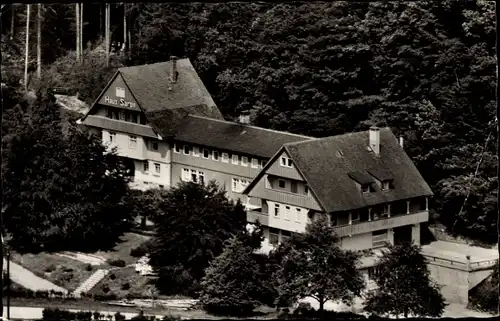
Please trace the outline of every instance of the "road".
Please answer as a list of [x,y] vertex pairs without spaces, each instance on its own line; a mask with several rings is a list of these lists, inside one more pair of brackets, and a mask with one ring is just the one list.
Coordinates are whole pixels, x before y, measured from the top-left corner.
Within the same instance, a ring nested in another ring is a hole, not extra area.
[[[17,264],[11,261],[10,264],[10,277],[12,281],[28,289],[35,291],[46,290],[48,291],[53,290],[65,293],[69,292],[67,290],[33,274],[32,272]],[[6,269],[7,262],[4,258],[4,269]]]
[[[10,319],[42,319],[43,315],[43,308],[39,307],[10,307]],[[130,313],[124,312],[120,313],[128,319],[138,315],[138,313]],[[114,316],[116,312],[104,311],[99,312],[105,316],[110,315]],[[77,312],[82,311],[82,309],[67,309],[72,312]],[[4,308],[4,318],[7,318],[6,308]],[[164,315],[157,315],[156,317],[161,319]],[[90,312],[95,312],[94,310]]]

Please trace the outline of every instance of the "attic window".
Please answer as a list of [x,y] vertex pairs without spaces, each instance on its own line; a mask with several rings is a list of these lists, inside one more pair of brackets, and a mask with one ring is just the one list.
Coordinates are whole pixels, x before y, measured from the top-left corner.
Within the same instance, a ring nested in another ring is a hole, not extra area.
[[285,156],[282,156],[281,158],[280,165],[284,167],[288,167],[292,168],[293,166],[293,164],[292,159],[289,158]]
[[393,188],[393,187],[390,180],[384,180],[383,182],[382,180],[382,185],[381,189],[384,190],[389,190]]
[[375,191],[372,185],[370,184],[363,184],[362,183],[361,188],[362,193],[366,193],[375,192]]

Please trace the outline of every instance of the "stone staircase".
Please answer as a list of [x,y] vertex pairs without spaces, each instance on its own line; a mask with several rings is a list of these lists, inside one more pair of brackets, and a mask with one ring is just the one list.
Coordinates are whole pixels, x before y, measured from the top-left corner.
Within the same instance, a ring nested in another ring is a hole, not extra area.
[[109,270],[105,269],[100,269],[95,272],[76,289],[72,294],[76,297],[80,297],[82,293],[85,293],[89,291],[106,276],[109,272]]

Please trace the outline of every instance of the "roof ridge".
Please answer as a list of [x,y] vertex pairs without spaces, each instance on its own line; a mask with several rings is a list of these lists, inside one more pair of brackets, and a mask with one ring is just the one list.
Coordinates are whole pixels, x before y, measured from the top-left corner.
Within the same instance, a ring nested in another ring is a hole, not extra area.
[[220,122],[234,124],[246,127],[253,128],[266,131],[283,134],[285,134],[298,137],[306,138],[310,140],[314,140],[318,138],[302,135],[296,134],[284,131],[279,131],[265,128],[261,127],[244,124],[223,120],[215,119],[203,116],[189,114],[190,117],[201,118]]
[[[323,137],[315,138],[314,141],[319,141],[331,139],[336,139],[341,137],[345,137],[369,132],[369,130],[365,130],[363,131],[359,131],[351,132],[335,135]],[[297,142],[293,142],[284,144],[284,145],[289,146],[295,146],[300,144],[310,142],[308,141],[299,141]],[[390,128],[386,126],[384,127],[380,127],[381,130],[390,130]]]
[[[124,66],[117,69],[120,70],[133,68],[137,68],[140,67],[149,66],[153,65],[166,64],[172,61],[173,60],[168,60],[166,61],[159,62],[144,64],[140,65],[128,66]],[[190,61],[190,59],[188,58],[180,58],[176,60],[177,62],[186,60]]]

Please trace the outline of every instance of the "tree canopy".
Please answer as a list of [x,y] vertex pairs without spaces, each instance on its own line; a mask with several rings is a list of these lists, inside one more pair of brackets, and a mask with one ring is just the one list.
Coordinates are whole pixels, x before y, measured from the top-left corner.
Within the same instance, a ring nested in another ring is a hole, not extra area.
[[[234,118],[244,111],[250,111],[252,124],[268,128],[321,137],[366,129],[371,125],[390,126],[396,135],[405,137],[405,149],[433,190],[436,197],[430,205],[433,218],[447,226],[450,231],[491,243],[497,240],[496,222],[497,204],[494,199],[498,189],[495,135],[497,124],[496,117],[495,3],[491,1],[446,1],[437,2],[355,2],[243,3],[140,3],[127,6],[111,5],[112,41],[123,41],[123,16],[125,12],[131,34],[129,58],[119,62],[130,65],[170,60],[171,55],[189,58],[226,118]],[[46,63],[59,62],[50,68],[49,74],[60,83],[75,86],[85,99],[92,100],[119,63],[108,69],[89,60],[80,67],[65,62],[74,47],[74,5],[45,5],[44,23]],[[6,73],[22,66],[23,20],[23,5],[15,8],[15,36],[12,41],[2,41],[3,52],[8,52]],[[84,40],[99,44],[102,33],[102,5],[90,4],[84,7]],[[4,35],[11,32],[6,19]],[[88,78],[90,83],[81,83]]]
[[115,153],[107,151],[98,138],[79,128],[69,127],[67,133],[63,134],[63,126],[60,109],[52,96],[40,93],[38,98],[32,103],[24,102],[8,110],[9,128],[2,140],[4,148],[2,170],[4,181],[3,205],[5,228],[13,235],[12,244],[15,249],[34,251],[38,250],[93,249],[110,244],[117,240],[131,220],[122,199],[127,190],[128,173]]
[[359,296],[366,285],[357,267],[359,256],[356,252],[341,250],[333,227],[328,226],[326,218],[321,217],[307,226],[304,234],[293,235],[291,239],[278,247],[277,252],[270,255],[278,259],[277,270],[273,276],[277,282],[279,295],[278,302],[295,302],[306,297],[312,297],[319,302],[320,311],[324,310],[324,305],[328,300],[336,301],[340,300],[347,304],[351,304],[354,297]]
[[235,203],[227,198],[225,190],[221,189],[215,182],[211,181],[205,185],[189,182],[183,182],[167,191],[158,207],[158,215],[154,218],[157,226],[157,235],[152,243],[152,248],[150,256],[150,263],[159,273],[158,287],[165,293],[181,293],[192,294],[199,289],[199,283],[204,274],[205,269],[209,266],[209,262],[222,253],[225,241],[234,235],[245,232],[246,220],[246,213],[242,205],[239,201]]
[[365,309],[370,312],[374,312],[378,314],[389,314],[398,316],[402,314],[406,317],[410,316],[431,317],[439,317],[443,312],[445,306],[444,299],[439,290],[438,286],[430,279],[430,275],[425,257],[421,254],[418,246],[411,244],[405,244],[392,247],[382,256],[374,278],[378,288],[373,292],[369,293],[365,305]]
[[262,292],[265,287],[263,283],[267,281],[266,278],[262,278],[261,266],[257,260],[257,254],[254,253],[255,247],[250,246],[242,237],[236,235],[227,241],[223,252],[212,261],[207,269],[201,282],[200,301],[206,310],[215,313],[230,315],[249,315],[255,307],[261,304]]

